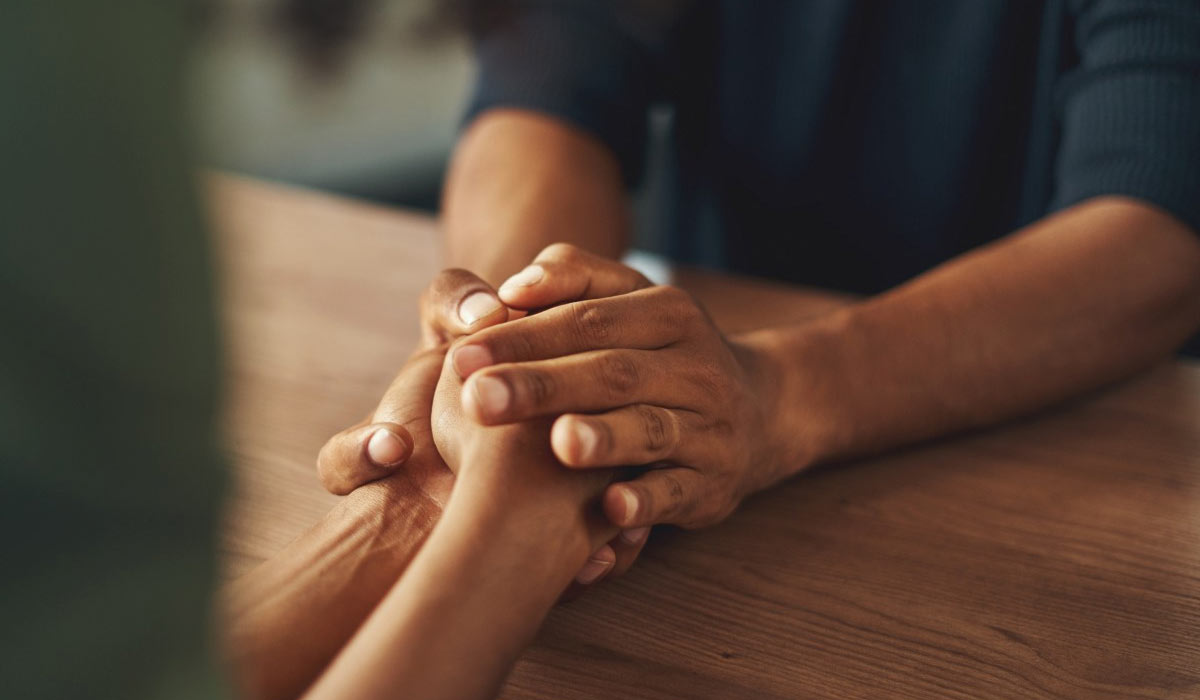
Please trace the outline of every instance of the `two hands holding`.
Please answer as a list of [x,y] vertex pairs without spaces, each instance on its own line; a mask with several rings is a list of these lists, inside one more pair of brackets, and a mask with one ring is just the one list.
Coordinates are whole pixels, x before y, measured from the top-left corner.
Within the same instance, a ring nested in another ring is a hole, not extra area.
[[631,567],[655,523],[697,527],[721,521],[747,495],[785,477],[788,460],[775,433],[780,386],[761,335],[725,338],[691,296],[674,287],[654,286],[630,268],[565,245],[552,245],[497,290],[465,270],[441,272],[422,297],[423,343],[394,379],[371,417],[331,438],[318,456],[319,475],[330,492],[347,495],[323,520],[225,592],[229,659],[247,696],[263,699],[298,697],[391,697],[400,686],[408,697],[490,697],[557,600]]
[[[1100,198],[1036,223],[1003,241],[945,264],[887,293],[801,323],[726,338],[689,295],[673,287],[653,285],[629,268],[565,245],[552,245],[497,290],[463,270],[442,272],[422,298],[423,346],[404,366],[370,418],[327,442],[318,466],[327,489],[348,495],[324,520],[235,586],[228,596],[231,659],[249,693],[257,698],[312,697],[389,697],[398,686],[410,697],[486,697],[493,693],[564,589],[624,572],[638,555],[652,523],[704,526],[725,518],[742,499],[813,463],[897,446],[1019,415],[1129,374],[1165,356],[1197,327],[1195,235],[1170,218],[1134,203]],[[1083,273],[1064,283],[1062,270],[1112,269],[1102,285]],[[1137,342],[1107,343],[1114,333]]]
[[564,244],[555,244],[496,290],[466,270],[441,272],[421,299],[423,345],[399,373],[371,417],[331,438],[317,463],[324,486],[340,495],[379,479],[404,479],[414,487],[401,492],[437,511],[446,508],[455,482],[487,483],[500,507],[523,508],[559,493],[581,517],[592,541],[602,538],[575,577],[576,589],[625,572],[636,559],[653,524],[668,523],[690,528],[719,522],[747,495],[783,478],[769,426],[776,383],[752,336],[727,340],[689,294],[670,286],[655,286],[633,269]]

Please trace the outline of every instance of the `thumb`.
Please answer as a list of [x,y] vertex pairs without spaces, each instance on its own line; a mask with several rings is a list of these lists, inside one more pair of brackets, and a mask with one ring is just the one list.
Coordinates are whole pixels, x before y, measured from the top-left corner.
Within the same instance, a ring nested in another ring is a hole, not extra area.
[[343,495],[368,482],[382,478],[390,474],[412,454],[414,441],[408,430],[396,423],[372,423],[350,428],[332,437],[321,449],[317,462],[318,472],[322,485],[333,494]]
[[668,467],[648,471],[631,481],[610,484],[603,496],[603,508],[606,516],[615,524],[624,529],[635,529],[663,523],[688,527],[704,519],[700,517],[704,480],[695,470],[684,467]]
[[439,345],[507,320],[509,311],[501,302],[495,290],[486,282],[471,272],[460,269],[447,269],[439,273],[422,294],[420,306],[421,312],[422,332],[427,346]]

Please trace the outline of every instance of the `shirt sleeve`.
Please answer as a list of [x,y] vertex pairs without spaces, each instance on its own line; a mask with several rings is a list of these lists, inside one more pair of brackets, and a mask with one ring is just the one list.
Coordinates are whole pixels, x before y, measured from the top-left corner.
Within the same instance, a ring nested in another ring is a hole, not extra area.
[[642,173],[646,139],[648,107],[660,92],[662,61],[671,27],[684,3],[660,3],[653,15],[645,8],[651,4],[606,0],[545,0],[514,3],[502,17],[475,31],[474,46],[478,69],[476,84],[465,118],[468,122],[489,108],[514,107],[536,111],[563,120],[595,136],[614,151],[627,184],[635,182]]
[[1200,233],[1200,4],[1192,0],[1087,0],[1073,3],[1075,43],[1080,65],[1064,79],[1057,97],[1063,132],[1056,164],[1054,210],[1098,195],[1124,195],[1141,199],[1166,210]]

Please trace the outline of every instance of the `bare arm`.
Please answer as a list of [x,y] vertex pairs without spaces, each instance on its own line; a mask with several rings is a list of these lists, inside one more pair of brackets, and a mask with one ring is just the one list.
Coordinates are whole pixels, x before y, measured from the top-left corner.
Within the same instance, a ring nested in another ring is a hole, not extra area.
[[460,418],[459,379],[447,367],[434,408],[440,449],[459,475],[447,511],[412,564],[307,697],[312,698],[480,698],[493,696],[524,645],[529,643],[548,611],[595,548],[617,532],[589,505],[610,479],[606,472],[573,473],[561,467],[550,452],[545,421],[498,428],[482,428]]
[[[435,449],[430,428],[430,406],[443,352],[421,352],[401,370],[370,425],[346,431],[343,440],[333,439],[322,455],[323,462],[357,463],[363,440],[359,434],[390,423],[398,433],[405,429],[413,441],[413,453],[391,476],[356,489],[313,528],[268,561],[230,585],[224,593],[227,654],[237,682],[246,696],[267,700],[297,697],[323,670],[396,581],[432,529],[450,492],[453,476]],[[339,449],[353,454],[331,454]]]
[[541,249],[554,242],[568,242],[608,258],[620,258],[629,244],[629,219],[627,203],[616,158],[608,148],[584,132],[555,119],[527,111],[495,108],[482,114],[464,133],[454,154],[446,184],[442,223],[445,235],[447,265],[468,269],[494,285],[525,266]]
[[231,585],[226,592],[230,658],[239,685],[247,697],[266,699],[295,698],[316,678],[391,587],[416,552],[441,513],[440,508],[409,491],[407,487],[392,479],[358,488],[316,526],[262,566]]
[[1171,354],[1200,324],[1200,239],[1177,219],[1138,201],[1112,197],[1090,200],[935,269],[894,290],[808,326],[763,331],[746,339],[766,352],[781,386],[771,405],[776,408],[776,435],[783,463],[795,465],[886,448],[1015,416],[1123,378]]
[[[603,500],[608,517],[626,529],[662,522],[698,527],[722,519],[747,495],[818,462],[881,450],[1018,416],[1125,377],[1169,356],[1200,324],[1200,238],[1175,218],[1137,200],[1106,197],[1089,200],[939,267],[894,290],[813,321],[724,338],[690,296],[661,286],[559,307],[464,338],[452,352],[473,358],[459,365],[469,384],[504,388],[506,399],[471,404],[473,419],[493,426],[540,416],[557,416],[552,443],[558,459],[576,468],[667,462],[674,468],[650,470],[632,482],[611,485]],[[578,252],[544,262],[544,280],[500,293],[516,308],[544,308],[561,301],[566,291],[615,274],[620,265]]]

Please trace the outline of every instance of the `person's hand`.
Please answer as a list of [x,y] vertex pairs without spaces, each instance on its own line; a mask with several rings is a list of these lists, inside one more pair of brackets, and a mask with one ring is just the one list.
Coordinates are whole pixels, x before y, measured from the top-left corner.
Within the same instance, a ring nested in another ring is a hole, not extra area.
[[[454,478],[435,446],[431,426],[431,404],[445,355],[445,347],[417,351],[402,368],[372,416],[331,438],[318,455],[318,474],[327,490],[340,495],[346,494],[358,487],[375,481],[404,482],[406,497],[423,497],[440,512],[448,499]],[[403,463],[404,469],[395,468]]]
[[[432,494],[440,507],[448,495],[453,478],[435,448],[429,414],[437,381],[437,366],[431,374],[425,358],[440,358],[447,342],[475,331],[502,323],[509,318],[509,310],[499,301],[496,291],[484,281],[464,270],[450,269],[440,273],[420,297],[422,348],[390,385],[373,414],[363,421],[334,435],[322,449],[318,459],[318,471],[322,484],[332,493],[343,495],[365,484],[394,475],[423,482],[426,476],[424,465],[410,474],[410,456],[422,452],[425,445],[436,457],[435,471],[444,472],[447,478],[439,480]],[[577,577],[577,584],[584,587],[625,571],[636,557],[645,541],[647,530],[624,533],[596,551]],[[415,362],[420,366],[419,372],[409,367]],[[573,589],[568,597],[580,592]]]
[[[415,356],[395,378],[371,416],[331,437],[323,447],[318,458],[318,473],[324,488],[335,494],[344,495],[364,484],[392,475],[412,455],[418,436],[428,447],[433,445],[429,414],[440,365],[429,371],[429,363],[419,360],[425,352],[440,359],[448,342],[463,335],[508,320],[508,310],[500,301],[494,289],[476,276],[464,270],[450,269],[440,272],[422,294],[420,300],[421,343]],[[414,361],[420,370],[409,370]]]
[[[456,476],[455,499],[462,498],[486,501],[485,511],[503,511],[501,521],[520,530],[516,539],[544,538],[548,543],[568,531],[584,534],[592,543],[591,555],[582,570],[597,569],[597,576],[605,574],[618,562],[606,542],[618,535],[618,530],[603,514],[599,506],[599,496],[616,475],[616,470],[593,470],[583,471],[564,469],[549,447],[550,419],[537,419],[500,426],[483,426],[463,416],[461,396],[462,381],[447,362],[433,401],[434,438],[440,452]],[[630,550],[627,557],[632,560],[638,552]],[[567,594],[578,593],[577,584]],[[459,495],[473,491],[474,496]]]
[[765,354],[750,342],[725,339],[693,297],[676,287],[651,285],[629,268],[567,247],[556,246],[500,287],[500,298],[512,308],[536,310],[602,291],[618,296],[567,303],[460,339],[452,347],[449,362],[466,381],[462,395],[464,413],[483,425],[497,425],[556,416],[550,438],[554,454],[567,466],[578,468],[655,465],[636,479],[609,485],[603,500],[605,514],[621,528],[641,528],[661,522],[696,528],[722,520],[750,493],[778,481],[785,473],[777,461],[767,421],[775,389]]

